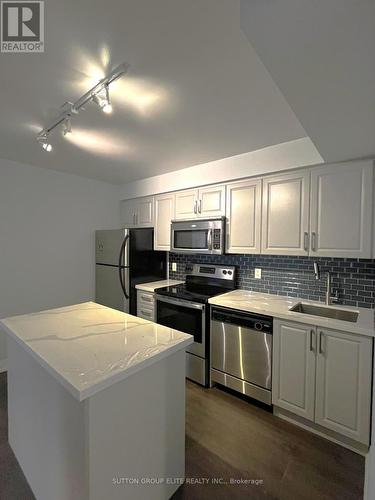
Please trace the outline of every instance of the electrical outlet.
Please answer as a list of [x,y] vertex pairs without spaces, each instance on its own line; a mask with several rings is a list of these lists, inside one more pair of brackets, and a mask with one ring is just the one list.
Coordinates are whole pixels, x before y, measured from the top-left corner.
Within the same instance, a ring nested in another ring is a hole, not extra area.
[[172,264],[172,270],[173,272],[177,272],[177,264],[178,263],[174,262]]
[[262,271],[261,268],[255,268],[255,270],[254,275],[255,279],[261,279],[262,275]]

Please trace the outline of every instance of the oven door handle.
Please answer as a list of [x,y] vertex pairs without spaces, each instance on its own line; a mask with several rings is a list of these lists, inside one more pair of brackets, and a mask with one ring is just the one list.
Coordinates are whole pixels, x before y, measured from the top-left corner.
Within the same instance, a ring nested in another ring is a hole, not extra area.
[[202,312],[205,308],[205,305],[196,303],[189,302],[185,300],[176,299],[172,299],[158,295],[156,297],[157,301],[173,304],[188,308],[202,310]]

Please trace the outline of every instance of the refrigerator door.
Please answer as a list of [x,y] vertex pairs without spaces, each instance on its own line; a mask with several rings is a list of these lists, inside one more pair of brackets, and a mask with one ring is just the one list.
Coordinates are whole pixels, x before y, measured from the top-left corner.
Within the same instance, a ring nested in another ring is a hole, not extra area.
[[130,238],[128,243],[130,264],[130,313],[136,315],[137,311],[136,298],[137,296],[135,288],[137,284],[159,280],[166,277],[166,252],[154,251],[153,247],[154,233],[154,228],[138,228],[136,229],[130,229]]
[[[96,302],[103,305],[125,312],[129,312],[129,268],[121,268],[114,266],[96,264]],[[128,297],[125,296],[121,283],[122,282],[126,293]],[[120,272],[121,274],[121,281],[120,278]]]
[[129,247],[128,243],[129,237],[129,231],[126,229],[121,229],[117,230],[102,230],[96,231],[96,264],[105,264],[115,266],[121,265],[122,266],[129,266]]

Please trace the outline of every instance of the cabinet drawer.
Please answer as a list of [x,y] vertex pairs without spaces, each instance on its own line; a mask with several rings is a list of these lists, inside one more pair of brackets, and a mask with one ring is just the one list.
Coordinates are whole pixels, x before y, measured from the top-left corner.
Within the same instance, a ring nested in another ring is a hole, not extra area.
[[152,309],[140,306],[141,305],[138,305],[137,312],[137,316],[144,319],[151,321],[155,321],[155,311]]
[[154,294],[148,292],[138,291],[137,300],[138,298],[138,304],[148,308],[153,308],[154,306]]

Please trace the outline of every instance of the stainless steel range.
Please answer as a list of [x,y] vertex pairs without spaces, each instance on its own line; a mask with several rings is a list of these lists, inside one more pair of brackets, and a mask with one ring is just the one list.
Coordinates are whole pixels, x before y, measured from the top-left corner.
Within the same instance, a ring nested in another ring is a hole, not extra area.
[[157,289],[156,297],[157,313],[157,323],[194,335],[194,342],[187,350],[187,377],[205,386],[208,386],[209,374],[209,324],[210,317],[208,299],[231,290],[235,288],[235,266],[225,266],[193,264],[187,264],[186,269],[186,283]]

